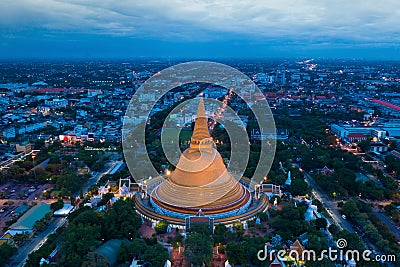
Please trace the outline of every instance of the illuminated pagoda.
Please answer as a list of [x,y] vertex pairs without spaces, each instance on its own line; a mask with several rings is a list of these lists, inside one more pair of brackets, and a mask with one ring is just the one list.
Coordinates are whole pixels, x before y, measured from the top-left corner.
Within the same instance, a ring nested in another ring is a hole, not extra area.
[[167,177],[162,177],[155,181],[152,185],[148,184],[149,199],[136,198],[138,212],[143,216],[153,221],[166,220],[176,226],[183,226],[188,217],[202,216],[210,218],[217,223],[229,224],[238,220],[243,221],[254,218],[256,214],[267,210],[268,202],[265,197],[255,200],[247,187],[249,180],[242,177],[234,177],[227,169],[220,154],[215,148],[215,144],[209,133],[203,98],[200,98],[197,113],[194,129],[190,143],[190,147],[183,152],[174,171]]

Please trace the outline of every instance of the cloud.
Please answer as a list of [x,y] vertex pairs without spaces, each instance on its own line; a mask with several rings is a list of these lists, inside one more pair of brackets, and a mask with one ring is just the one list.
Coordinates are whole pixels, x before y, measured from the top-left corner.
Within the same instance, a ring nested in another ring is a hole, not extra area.
[[328,43],[336,42],[349,43],[394,43],[400,41],[400,2],[396,0],[377,1],[365,0],[344,1],[276,0],[263,1],[245,0],[219,0],[215,1],[203,0],[148,0],[144,1],[132,0],[95,0],[2,0],[0,4],[0,29],[3,35],[16,35],[23,32],[40,32],[83,33],[142,38],[158,38],[162,40],[179,40],[200,41],[220,39],[235,39],[246,38],[261,42],[273,40],[285,40],[289,42]]

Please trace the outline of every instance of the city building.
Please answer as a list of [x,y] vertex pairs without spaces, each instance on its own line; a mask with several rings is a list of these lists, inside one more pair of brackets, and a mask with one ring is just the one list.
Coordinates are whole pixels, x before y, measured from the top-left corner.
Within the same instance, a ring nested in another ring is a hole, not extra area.
[[31,234],[34,230],[34,226],[36,222],[44,218],[47,213],[51,212],[50,205],[45,203],[41,203],[34,206],[30,209],[18,219],[18,221],[11,225],[8,230],[7,232],[11,234],[11,235],[27,233]]
[[347,124],[340,125],[336,124],[331,124],[331,133],[335,135],[342,140],[346,142],[353,142],[356,140],[360,141],[368,139],[371,137],[375,137],[379,140],[387,138],[396,138],[400,137],[400,124],[397,122],[388,122],[384,123],[376,123],[371,126],[360,127],[362,126],[355,126]]
[[348,141],[350,134],[352,138],[355,138],[354,134],[359,135],[367,136],[371,135],[373,128],[369,127],[356,127],[349,125],[344,125],[332,124],[331,126],[331,130],[332,134],[334,134],[338,137],[346,141]]
[[370,148],[370,152],[380,153],[384,153],[388,151],[389,148],[388,145],[385,144],[381,142],[372,142]]
[[28,142],[22,142],[24,143],[16,144],[16,151],[19,152],[28,153],[32,151],[32,145]]
[[66,107],[68,104],[68,100],[66,99],[54,99],[50,100],[45,100],[45,105],[46,105],[52,108],[59,108]]
[[367,140],[368,138],[369,137],[363,134],[359,134],[353,133],[355,134],[349,134],[347,137],[347,139],[350,143],[364,141],[362,140]]
[[60,209],[55,211],[53,215],[53,216],[60,217],[65,217],[74,210],[74,206],[70,204],[65,204],[64,203],[63,208]]
[[123,240],[117,239],[110,239],[93,252],[101,257],[107,262],[108,266],[115,266],[118,260],[118,251],[120,250],[122,243],[125,245],[129,245],[129,241],[126,239],[121,239]]
[[15,127],[6,127],[8,128],[4,129],[3,133],[3,137],[8,139],[11,138],[15,138],[16,136],[16,131]]
[[329,169],[327,166],[323,166],[325,167],[321,169],[320,173],[325,176],[330,176],[334,171],[333,169]]

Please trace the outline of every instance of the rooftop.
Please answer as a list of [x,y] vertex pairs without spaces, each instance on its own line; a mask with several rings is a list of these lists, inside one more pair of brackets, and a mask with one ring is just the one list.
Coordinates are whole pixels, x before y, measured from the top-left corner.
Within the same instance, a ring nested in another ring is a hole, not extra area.
[[42,204],[35,205],[22,216],[19,218],[17,222],[10,226],[10,229],[15,230],[33,230],[34,224],[38,221],[42,219],[45,215],[51,211],[50,209],[50,205],[45,203],[40,203]]
[[121,242],[124,242],[126,246],[129,243],[128,240],[112,239],[110,240],[109,240],[103,244],[95,251],[96,253],[101,255],[106,258],[109,265],[110,266],[114,266],[117,262],[118,256],[118,252],[121,246]]
[[395,110],[398,111],[400,111],[400,106],[395,105],[391,103],[381,100],[374,99],[370,99],[370,101],[384,106]]

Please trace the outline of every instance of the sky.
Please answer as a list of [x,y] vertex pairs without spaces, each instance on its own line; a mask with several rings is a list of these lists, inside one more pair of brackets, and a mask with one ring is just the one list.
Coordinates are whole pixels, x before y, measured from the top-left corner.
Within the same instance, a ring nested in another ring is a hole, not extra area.
[[335,0],[215,0],[66,0],[0,0],[0,59],[29,58],[135,58],[139,57],[204,58],[271,58],[304,57],[390,59],[400,60],[400,0]]

